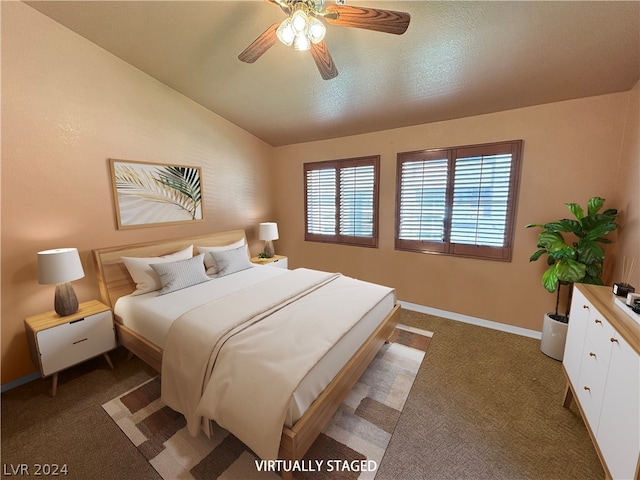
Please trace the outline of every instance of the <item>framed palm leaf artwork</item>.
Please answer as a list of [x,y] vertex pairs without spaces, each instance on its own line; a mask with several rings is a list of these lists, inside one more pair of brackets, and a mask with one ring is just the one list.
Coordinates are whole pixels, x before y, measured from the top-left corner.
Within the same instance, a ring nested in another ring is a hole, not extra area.
[[136,228],[202,221],[204,217],[200,167],[150,163],[123,160],[109,159],[110,165],[118,229]]

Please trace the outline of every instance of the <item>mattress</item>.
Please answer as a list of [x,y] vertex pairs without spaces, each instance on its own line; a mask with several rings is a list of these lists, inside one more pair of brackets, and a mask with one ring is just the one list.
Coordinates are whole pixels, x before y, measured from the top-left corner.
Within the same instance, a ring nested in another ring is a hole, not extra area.
[[118,298],[114,308],[114,313],[119,321],[155,345],[164,349],[167,335],[170,327],[174,320],[191,309],[220,298],[247,286],[253,285],[288,271],[284,269],[257,265],[252,268],[219,278],[213,278],[209,281],[164,295],[159,295],[155,292],[135,296],[129,295]]
[[[137,296],[128,295],[120,298],[116,303],[114,312],[119,321],[160,348],[164,349],[169,328],[174,320],[191,309],[223,297],[248,286],[255,285],[288,271],[283,269],[257,265],[252,268],[206,282],[166,295],[160,296],[155,292]],[[329,351],[303,379],[294,393],[286,416],[285,425],[289,427],[293,426],[346,363],[380,324],[395,305],[395,291],[390,289],[389,293],[363,318],[345,335]]]

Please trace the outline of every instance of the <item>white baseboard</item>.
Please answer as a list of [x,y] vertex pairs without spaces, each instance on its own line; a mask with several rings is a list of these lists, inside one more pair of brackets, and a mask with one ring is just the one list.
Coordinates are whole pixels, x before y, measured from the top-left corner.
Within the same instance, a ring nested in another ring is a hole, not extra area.
[[466,315],[411,303],[402,301],[399,301],[400,305],[405,309],[436,316],[462,322],[519,335],[536,339],[541,339],[541,332],[487,320]]

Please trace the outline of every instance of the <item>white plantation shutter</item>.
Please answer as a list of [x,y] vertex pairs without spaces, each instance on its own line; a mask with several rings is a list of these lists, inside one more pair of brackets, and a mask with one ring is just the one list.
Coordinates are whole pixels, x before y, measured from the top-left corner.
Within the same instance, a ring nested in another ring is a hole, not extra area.
[[375,173],[373,165],[348,167],[340,169],[340,235],[364,237],[369,237],[373,236],[374,216],[374,197]]
[[335,235],[336,223],[336,172],[335,168],[324,168],[326,169],[310,170],[306,172],[307,198],[307,233],[326,235]]
[[501,155],[469,157],[456,159],[451,220],[450,242],[472,245],[481,245],[497,247],[503,247],[505,239],[512,155]]
[[416,240],[442,242],[444,238],[444,221],[446,213],[446,201],[448,158],[407,162],[402,164],[400,194],[400,215],[399,238],[407,240]]
[[398,154],[398,192],[396,210],[396,248],[401,250],[424,251],[509,261],[511,257],[511,247],[519,176],[521,141],[508,142],[467,147],[409,152]]
[[377,246],[378,186],[379,156],[311,163],[304,164],[305,178],[306,240],[369,246]]

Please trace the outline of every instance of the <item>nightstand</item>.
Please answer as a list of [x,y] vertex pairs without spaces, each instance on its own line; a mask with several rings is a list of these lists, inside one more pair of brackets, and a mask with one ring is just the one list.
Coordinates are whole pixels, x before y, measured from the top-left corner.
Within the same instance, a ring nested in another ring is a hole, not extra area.
[[58,372],[96,356],[103,355],[109,366],[114,368],[107,352],[116,348],[116,340],[113,322],[113,316],[110,308],[96,300],[80,303],[77,313],[63,317],[53,311],[26,318],[24,321],[32,358],[44,378],[53,374],[52,385],[52,396],[56,395],[58,376]]
[[270,258],[264,258],[252,257],[251,260],[252,263],[274,267],[288,269],[288,257],[280,255],[275,255]]

